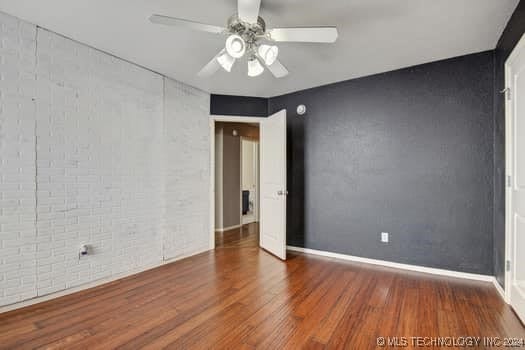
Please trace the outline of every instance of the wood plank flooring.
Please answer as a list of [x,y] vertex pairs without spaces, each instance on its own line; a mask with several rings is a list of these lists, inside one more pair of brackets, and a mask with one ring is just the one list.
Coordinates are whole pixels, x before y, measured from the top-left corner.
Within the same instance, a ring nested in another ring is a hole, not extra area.
[[249,247],[256,248],[259,246],[259,223],[250,223],[237,228],[222,232],[215,232],[215,237],[216,249],[227,248],[245,248]]
[[525,338],[525,330],[511,310],[500,298],[491,284],[415,273],[294,253],[289,253],[289,261],[282,262],[257,247],[257,226],[253,225],[220,235],[217,249],[98,287],[0,315],[0,349],[211,349],[376,349],[378,337],[440,336],[444,337],[475,336]]

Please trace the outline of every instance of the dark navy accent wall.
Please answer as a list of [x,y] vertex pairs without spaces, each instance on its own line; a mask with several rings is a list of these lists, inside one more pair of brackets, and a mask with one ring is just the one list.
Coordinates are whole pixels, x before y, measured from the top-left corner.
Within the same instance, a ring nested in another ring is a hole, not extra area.
[[[320,87],[269,99],[267,111],[271,114],[285,107],[288,112],[288,220],[287,224],[288,244],[333,252],[431,267],[485,274],[493,274],[493,141],[494,53],[489,51]],[[307,106],[307,115],[295,115],[296,106],[302,103]],[[379,242],[382,231],[390,233],[390,244]]]
[[495,75],[494,136],[494,217],[494,273],[499,283],[504,287],[505,261],[505,103],[504,96],[498,92],[505,88],[505,80],[504,63],[518,42],[525,32],[525,1],[521,0],[513,15],[509,21],[497,45],[495,52]]
[[218,95],[212,94],[210,101],[210,114],[215,115],[243,116],[264,117],[268,116],[268,99],[257,97],[234,96],[226,95]]

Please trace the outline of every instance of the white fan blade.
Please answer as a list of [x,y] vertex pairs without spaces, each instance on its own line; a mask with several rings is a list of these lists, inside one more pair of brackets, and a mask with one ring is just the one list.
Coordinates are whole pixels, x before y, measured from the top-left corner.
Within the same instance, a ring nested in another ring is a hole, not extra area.
[[245,22],[252,23],[257,23],[258,18],[259,14],[261,0],[238,0],[238,15],[241,20]]
[[184,28],[218,34],[225,32],[225,28],[221,27],[182,19],[160,15],[152,15],[149,20],[153,23]]
[[259,61],[263,63],[268,69],[276,78],[280,78],[284,77],[289,74],[289,72],[285,66],[277,59],[270,65],[267,65],[264,59],[257,53],[256,52],[256,56],[259,60]]
[[198,72],[197,76],[203,78],[211,76],[219,70],[220,66],[219,61],[218,63],[217,59],[225,50],[223,49],[214,57]]
[[280,42],[306,42],[329,43],[335,42],[338,36],[337,27],[294,27],[292,28],[276,28],[268,30],[271,39]]
[[277,59],[276,58],[275,62],[268,66],[267,67],[272,74],[277,78],[281,78],[284,77],[289,74],[289,73],[286,67]]

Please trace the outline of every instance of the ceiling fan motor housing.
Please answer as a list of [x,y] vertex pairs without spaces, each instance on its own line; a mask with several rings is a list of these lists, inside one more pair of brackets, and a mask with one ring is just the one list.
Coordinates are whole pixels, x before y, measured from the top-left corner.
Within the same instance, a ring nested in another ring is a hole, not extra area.
[[238,35],[244,40],[249,50],[250,49],[254,49],[259,39],[265,36],[266,26],[265,21],[260,17],[258,17],[257,23],[249,23],[242,21],[236,13],[229,18],[227,26],[228,32]]

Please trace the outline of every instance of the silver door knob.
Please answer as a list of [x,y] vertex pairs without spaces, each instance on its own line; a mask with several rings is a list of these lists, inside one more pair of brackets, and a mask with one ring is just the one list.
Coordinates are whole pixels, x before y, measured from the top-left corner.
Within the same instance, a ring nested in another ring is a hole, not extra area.
[[280,190],[276,193],[281,196],[285,195],[288,195],[288,191],[286,191]]

